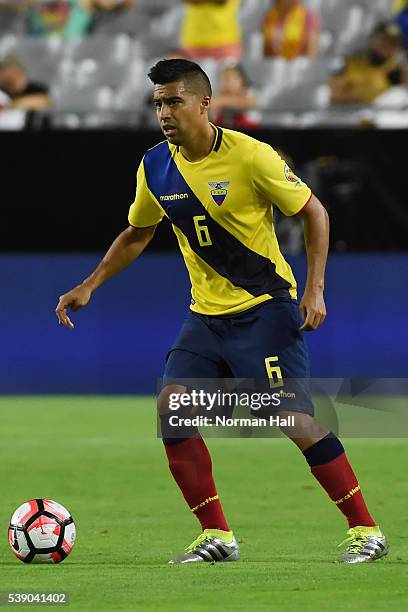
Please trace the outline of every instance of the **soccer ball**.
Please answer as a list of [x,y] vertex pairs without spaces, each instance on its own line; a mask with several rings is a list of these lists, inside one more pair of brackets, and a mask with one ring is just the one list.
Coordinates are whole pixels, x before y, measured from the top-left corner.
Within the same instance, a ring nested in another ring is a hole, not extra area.
[[47,499],[35,499],[22,504],[14,513],[11,519],[8,532],[9,543],[12,551],[20,560],[26,563],[60,563],[69,555],[75,542],[76,534],[76,528],[71,514],[65,507],[54,501]]

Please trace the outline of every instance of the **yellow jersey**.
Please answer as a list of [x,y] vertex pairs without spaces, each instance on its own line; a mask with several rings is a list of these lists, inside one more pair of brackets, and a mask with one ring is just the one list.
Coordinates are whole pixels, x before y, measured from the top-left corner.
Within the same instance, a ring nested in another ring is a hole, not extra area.
[[219,46],[239,43],[241,40],[241,32],[239,22],[239,8],[240,0],[226,0],[225,4],[216,4],[211,2],[200,4],[192,4],[188,3],[185,9],[185,14],[181,30],[181,47],[209,48]]
[[246,135],[232,130],[216,128],[216,136],[212,150],[205,158],[197,162],[189,162],[182,154],[178,147],[165,141],[150,149],[145,155],[138,169],[136,198],[129,211],[129,223],[137,228],[157,225],[165,215],[170,219],[189,273],[192,286],[191,310],[208,315],[217,315],[238,313],[275,297],[296,297],[296,282],[290,267],[281,254],[273,224],[273,205],[277,206],[287,216],[298,214],[311,198],[311,189],[295,175],[272,147]]

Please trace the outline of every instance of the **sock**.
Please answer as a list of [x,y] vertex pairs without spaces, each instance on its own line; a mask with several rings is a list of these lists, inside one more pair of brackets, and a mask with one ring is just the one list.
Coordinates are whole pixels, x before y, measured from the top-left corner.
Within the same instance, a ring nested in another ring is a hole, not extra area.
[[346,518],[350,528],[358,526],[372,527],[376,525],[366,506],[358,481],[347,458],[342,444],[334,434],[330,433],[303,453],[314,476],[325,490]]
[[214,529],[205,529],[204,531],[209,534],[209,535],[218,537],[224,541],[229,545],[232,541],[234,536],[232,531],[226,531]]
[[212,464],[209,452],[199,433],[194,438],[186,439],[177,444],[164,444],[169,463],[169,468],[187,503],[200,522],[203,530],[208,529],[214,529],[228,532],[229,528],[224,516],[212,475]]

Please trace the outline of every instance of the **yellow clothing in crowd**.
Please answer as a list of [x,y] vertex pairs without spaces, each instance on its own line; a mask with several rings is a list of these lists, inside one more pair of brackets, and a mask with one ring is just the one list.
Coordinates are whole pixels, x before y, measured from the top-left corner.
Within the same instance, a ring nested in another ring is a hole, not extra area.
[[292,8],[288,13],[282,14],[276,5],[266,16],[263,24],[264,42],[264,54],[268,57],[282,57],[288,60],[307,54],[308,44],[310,37],[320,29],[320,20],[318,15],[299,3]]
[[228,0],[223,4],[219,4],[208,2],[201,4],[187,4],[181,34],[181,46],[187,48],[208,48],[229,45],[239,44],[241,41],[241,32],[239,22],[239,10],[240,0]]
[[357,101],[370,103],[390,88],[390,73],[398,67],[392,59],[381,66],[372,65],[366,57],[350,57],[347,61],[344,71],[338,76],[334,77],[332,81],[334,86],[336,81],[347,86],[348,90]]

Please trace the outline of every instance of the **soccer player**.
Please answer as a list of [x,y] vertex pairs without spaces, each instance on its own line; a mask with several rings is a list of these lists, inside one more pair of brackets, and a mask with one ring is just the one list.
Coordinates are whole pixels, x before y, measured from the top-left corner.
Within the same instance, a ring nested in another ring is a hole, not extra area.
[[[207,120],[212,91],[208,77],[198,65],[186,59],[160,60],[148,74],[154,85],[154,107],[166,140],[147,151],[138,169],[136,198],[129,211],[129,227],[118,236],[95,271],[79,285],[60,298],[56,311],[59,322],[69,328],[75,327],[66,312],[86,306],[96,288],[134,261],[152,239],[156,226],[166,214],[172,223],[192,282],[191,309],[166,362],[164,381],[191,378],[218,379],[228,372],[231,377],[269,380],[273,371],[280,379],[305,379],[309,376],[308,357],[302,332],[317,330],[327,316],[323,295],[329,231],[328,214],[319,201],[270,146],[238,132],[217,128]],[[236,561],[240,558],[238,544],[224,514],[213,478],[210,454],[197,428],[186,426],[180,436],[174,437],[169,419],[171,394],[184,392],[185,386],[168,382],[159,394],[158,403],[162,434],[170,470],[188,505],[201,524],[202,533],[184,552],[169,563]],[[388,551],[387,541],[367,508],[358,482],[339,439],[315,419],[311,403],[301,402],[292,409],[281,412],[296,419],[296,428],[284,427],[283,431],[302,452],[314,476],[346,518],[349,526],[346,551],[338,560],[343,563],[365,563],[383,557]],[[305,291],[298,306],[295,279],[279,248],[273,226],[272,204],[288,216],[303,215],[308,268]]]

